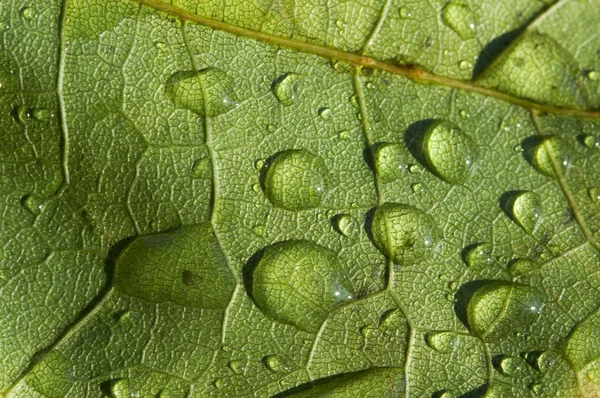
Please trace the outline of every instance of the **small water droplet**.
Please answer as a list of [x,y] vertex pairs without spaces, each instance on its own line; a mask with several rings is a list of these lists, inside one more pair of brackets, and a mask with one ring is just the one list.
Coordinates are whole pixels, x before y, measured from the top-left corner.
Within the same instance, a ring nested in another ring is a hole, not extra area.
[[415,164],[409,166],[409,171],[414,174],[416,174],[422,172],[422,171],[421,167]]
[[42,199],[37,196],[33,194],[28,194],[30,195],[25,195],[22,199],[22,205],[31,213],[35,215],[39,215],[41,212],[43,208],[43,203]]
[[533,150],[531,161],[535,169],[539,172],[550,177],[557,177],[556,172],[563,174],[569,163],[567,150],[563,141],[559,137],[553,136],[548,137],[544,137],[540,142]]
[[254,192],[259,193],[260,193],[262,189],[261,190],[261,185],[258,183],[256,183],[252,185],[252,188]]
[[289,368],[282,357],[278,355],[271,355],[263,358],[263,362],[266,368],[274,372],[285,372],[289,371]]
[[462,119],[466,119],[470,116],[467,111],[463,109],[459,113]]
[[338,138],[342,140],[346,140],[350,138],[350,132],[348,130],[345,130],[338,132]]
[[259,171],[262,170],[265,164],[265,160],[263,159],[259,159],[255,161],[254,164],[255,169]]
[[252,232],[257,236],[262,237],[265,235],[265,227],[262,225],[257,225],[252,228]]
[[133,390],[129,379],[120,379],[112,382],[110,389],[111,393],[114,398],[130,398],[134,396],[135,392]]
[[375,86],[373,83],[369,82],[370,83],[367,83],[366,87],[368,88],[366,89],[372,90],[376,87]]
[[353,95],[349,97],[349,99],[350,103],[356,108],[358,109],[360,107],[359,104],[358,97],[355,95]]
[[542,217],[542,206],[537,196],[532,192],[526,191],[518,194],[514,199],[511,210],[512,217],[526,232],[531,233],[535,228],[541,219]]
[[326,192],[326,177],[328,173],[326,166],[321,158],[305,150],[286,150],[278,154],[267,170],[264,183],[266,197],[276,206],[288,210],[297,211],[319,207]]
[[164,42],[160,41],[155,41],[154,44],[155,48],[161,51],[163,51],[167,50],[168,47]]
[[452,332],[446,332],[443,331],[439,332],[430,332],[426,334],[426,342],[428,346],[435,350],[439,352],[450,352],[454,349],[456,345],[457,337],[456,333]]
[[272,85],[272,89],[275,96],[281,104],[288,106],[293,103],[299,91],[300,86],[300,82],[304,79],[304,75],[293,73],[286,73],[274,81]]
[[196,160],[192,166],[190,174],[193,179],[212,179],[212,163],[210,157],[207,156],[201,159]]
[[346,27],[346,23],[342,20],[339,19],[335,21],[336,26],[340,29],[344,29]]
[[339,233],[346,237],[354,237],[358,235],[360,231],[360,227],[357,221],[350,215],[346,214],[342,214],[337,216],[333,218],[334,227]]
[[442,21],[463,39],[469,39],[475,37],[475,32],[476,22],[475,15],[466,4],[462,4],[457,1],[451,1],[442,10]]
[[330,312],[354,297],[347,286],[351,286],[347,277],[342,274],[336,253],[324,247],[305,240],[291,240],[274,244],[263,249],[261,256],[252,274],[252,284],[251,295],[257,306],[268,316],[280,322],[293,325],[302,330],[313,332],[317,331]]
[[271,133],[275,132],[276,129],[274,125],[270,124],[269,123],[266,127],[267,132]]
[[457,394],[451,391],[444,391],[439,394],[438,397],[441,398],[457,398],[458,396]]
[[502,359],[499,364],[500,371],[505,375],[512,376],[516,375],[521,372],[526,365],[522,359],[518,357],[510,357],[510,356]]
[[527,259],[517,259],[509,265],[508,270],[512,277],[519,278],[528,275],[539,270],[541,266]]
[[372,325],[365,325],[367,326],[363,326],[360,330],[361,334],[365,340],[374,340],[379,334],[378,328]]
[[596,71],[589,71],[587,75],[590,80],[595,81],[599,79],[600,78],[600,74]]
[[480,243],[473,247],[465,256],[465,261],[467,265],[471,268],[480,270],[481,269],[485,269],[493,263],[493,247],[490,243],[484,242],[486,243]]
[[406,165],[407,157],[404,148],[398,144],[385,143],[378,146],[374,155],[375,163],[379,177],[383,183],[387,183],[393,181],[402,177],[406,170]]
[[218,389],[222,389],[224,386],[224,384],[223,379],[219,378],[215,378],[213,382],[213,386]]
[[539,355],[536,362],[537,368],[541,371],[539,372],[545,373],[549,371],[561,358],[559,354],[555,352],[551,351],[545,351]]
[[593,203],[596,203],[600,201],[600,188],[594,187],[588,189],[588,195],[590,199]]
[[518,153],[524,152],[523,151],[523,147],[519,144],[515,146],[514,146],[513,150]]
[[419,183],[415,183],[411,185],[411,188],[413,192],[419,194],[417,193],[422,193],[424,192],[424,188],[422,184]]
[[471,68],[472,66],[473,65],[469,62],[465,60],[463,60],[459,62],[459,68],[462,70],[467,70]]
[[242,374],[245,370],[245,363],[241,360],[232,360],[228,362],[228,367],[236,374]]
[[22,18],[28,21],[29,21],[33,20],[37,18],[36,10],[34,8],[30,7],[24,7],[20,10],[20,14]]
[[406,19],[411,17],[412,14],[410,10],[406,7],[401,7],[399,10],[399,14],[402,19]]
[[396,263],[403,265],[410,265],[422,259],[437,243],[440,239],[441,235],[435,223],[433,217],[414,207],[405,204],[393,203],[386,203],[376,208],[372,222],[372,238],[375,245],[381,252]]
[[536,395],[541,395],[544,393],[545,389],[543,384],[539,383],[534,383],[533,385],[532,383],[530,390]]
[[596,136],[592,135],[586,135],[583,139],[584,145],[589,148],[592,149],[600,149],[600,141]]
[[439,120],[432,123],[425,133],[423,140],[423,152],[425,155],[427,163],[433,173],[443,180],[450,183],[463,183],[468,179],[477,157],[477,149],[472,139],[457,126],[445,120]]
[[332,118],[333,114],[332,110],[330,108],[326,107],[323,107],[318,110],[318,115],[324,120],[329,120]]
[[391,330],[396,330],[403,325],[406,325],[406,318],[400,310],[396,308],[388,311],[383,315],[380,321],[380,328]]
[[166,87],[167,96],[171,99],[177,108],[186,109],[203,116],[217,116],[227,112],[235,108],[237,104],[234,100],[233,81],[226,73],[221,70],[214,68],[208,68],[200,71],[188,71],[175,73],[167,82]]

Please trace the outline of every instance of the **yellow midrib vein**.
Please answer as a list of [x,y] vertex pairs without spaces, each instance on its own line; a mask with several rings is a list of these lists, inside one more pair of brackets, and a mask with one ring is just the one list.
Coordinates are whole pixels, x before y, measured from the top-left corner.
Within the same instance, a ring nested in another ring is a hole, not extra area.
[[192,13],[182,8],[165,3],[160,0],[136,0],[139,4],[144,5],[186,21],[192,22],[203,26],[274,45],[285,47],[335,60],[341,61],[367,68],[380,70],[405,77],[421,84],[437,85],[490,97],[528,109],[567,116],[571,116],[600,119],[600,110],[585,110],[565,108],[547,105],[501,92],[481,86],[473,82],[460,80],[438,75],[414,67],[393,64],[360,54],[348,52],[312,43],[297,41],[284,37],[252,30]]

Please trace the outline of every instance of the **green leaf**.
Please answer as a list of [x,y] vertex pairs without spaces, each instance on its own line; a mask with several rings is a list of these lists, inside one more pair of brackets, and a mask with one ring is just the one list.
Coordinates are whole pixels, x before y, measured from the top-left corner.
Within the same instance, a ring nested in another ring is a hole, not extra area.
[[439,397],[598,397],[600,389],[600,40],[600,2],[596,0],[415,1],[129,0],[0,1],[0,246],[0,357],[0,396],[7,397]]

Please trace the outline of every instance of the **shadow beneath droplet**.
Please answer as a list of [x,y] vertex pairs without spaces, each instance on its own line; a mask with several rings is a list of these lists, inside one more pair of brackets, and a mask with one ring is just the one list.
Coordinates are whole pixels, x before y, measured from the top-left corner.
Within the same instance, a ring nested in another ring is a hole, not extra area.
[[459,396],[459,398],[480,398],[484,396],[485,396],[489,387],[489,383],[486,383],[466,393]]
[[376,210],[376,207],[373,207],[366,212],[364,218],[364,224],[365,232],[369,240],[374,244],[373,233],[373,229],[372,231],[373,224],[374,214]]
[[263,190],[265,190],[265,183],[267,174],[270,167],[277,157],[285,151],[280,151],[266,158],[263,166],[259,172],[259,182]]
[[533,167],[535,168],[534,161],[533,161],[535,154],[536,149],[542,144],[543,137],[537,136],[531,136],[524,139],[521,144],[523,158]]
[[513,212],[514,203],[518,197],[526,191],[520,190],[515,190],[511,191],[507,191],[500,196],[498,200],[498,204],[501,209],[511,221],[517,222],[514,217]]
[[262,257],[264,252],[264,247],[252,255],[246,262],[242,268],[242,281],[248,295],[252,299],[252,295],[253,275],[254,271],[258,265]]
[[587,135],[583,134],[579,134],[581,135],[577,135],[576,138],[579,143],[584,146],[587,146],[585,142]]
[[271,396],[271,398],[283,398],[295,395],[300,393],[305,392],[323,385],[330,384],[335,385],[343,383],[349,381],[363,373],[368,372],[368,370],[363,370],[361,371],[351,372],[347,373],[339,374],[315,380],[292,388],[275,395]]
[[521,28],[504,33],[488,42],[479,54],[472,73],[472,79],[478,78],[494,60],[498,58],[514,41],[520,34],[524,28]]
[[406,147],[416,160],[421,163],[425,167],[429,169],[425,154],[422,151],[424,136],[427,130],[433,123],[437,121],[436,119],[424,119],[411,124],[406,130],[404,137],[404,143]]
[[468,265],[467,258],[468,254],[474,249],[478,246],[482,244],[484,242],[477,242],[475,243],[469,244],[468,246],[464,247],[461,251],[461,259],[462,259],[464,263]]
[[494,282],[490,280],[478,280],[476,281],[468,282],[464,284],[455,292],[454,299],[454,310],[456,315],[461,322],[469,329],[470,329],[468,322],[467,311],[467,307],[469,303],[476,291],[484,285]]

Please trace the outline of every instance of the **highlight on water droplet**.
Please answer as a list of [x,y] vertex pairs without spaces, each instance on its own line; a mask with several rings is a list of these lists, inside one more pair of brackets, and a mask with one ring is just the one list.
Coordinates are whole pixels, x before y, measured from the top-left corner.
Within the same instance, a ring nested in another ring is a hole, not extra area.
[[427,333],[425,337],[427,345],[431,348],[439,352],[451,352],[455,348],[458,336],[455,332],[440,331],[436,331]]
[[177,108],[186,109],[203,116],[217,116],[234,109],[237,105],[234,94],[232,78],[222,70],[214,68],[208,68],[198,71],[187,71],[174,73],[169,79],[166,84],[166,91],[167,95],[173,102]]
[[418,194],[424,192],[424,188],[422,184],[420,183],[415,183],[411,185],[411,188],[413,192]]
[[333,111],[329,108],[327,107],[323,107],[318,110],[318,115],[324,120],[329,120],[331,119],[333,115]]
[[350,138],[350,132],[348,130],[345,130],[338,132],[338,138],[342,140],[346,140]]
[[395,203],[385,203],[375,209],[371,225],[372,241],[381,252],[396,263],[402,265],[411,265],[420,261],[429,254],[442,237],[432,216],[410,205]]
[[596,203],[600,201],[600,188],[596,187],[594,187],[588,189],[588,195],[590,199],[593,203]]
[[568,151],[565,143],[561,138],[554,136],[547,136],[540,139],[535,138],[531,140],[537,143],[531,148],[526,151],[526,153],[533,167],[539,172],[547,176],[556,178],[558,173],[563,174],[567,168],[569,161]]
[[583,136],[583,142],[585,146],[591,149],[600,149],[600,139],[593,135],[587,135]]
[[409,8],[405,7],[401,7],[399,10],[399,14],[402,19],[406,19],[411,17],[412,14]]
[[304,77],[303,75],[295,73],[285,73],[278,78],[273,82],[271,87],[273,92],[275,96],[281,104],[288,106],[292,104],[298,94],[300,88],[300,84]]
[[472,333],[478,336],[484,337],[488,336],[505,337],[516,331],[528,330],[532,323],[538,319],[542,309],[543,304],[534,289],[528,286],[504,281],[494,281],[482,285],[475,290],[467,305],[467,325]]
[[460,111],[459,114],[460,115],[462,119],[466,119],[470,116],[467,111],[463,109],[463,110]]
[[469,6],[458,1],[452,0],[442,9],[442,21],[463,39],[469,39],[475,37],[476,20],[475,15],[469,7]]
[[337,232],[344,236],[349,238],[356,237],[360,232],[360,226],[355,218],[348,214],[340,214],[333,217],[332,222],[334,227]]
[[426,164],[433,173],[443,180],[449,183],[458,184],[464,183],[469,177],[473,169],[474,164],[477,158],[477,148],[473,140],[458,127],[449,121],[442,120],[438,120],[431,123],[423,136],[422,149]]
[[471,68],[472,68],[473,64],[466,60],[463,60],[459,62],[459,69],[462,70],[467,70]]
[[385,143],[377,146],[374,155],[374,161],[380,180],[385,183],[391,182],[402,177],[407,172],[407,161],[408,159],[404,148],[399,144]]
[[275,155],[274,159],[268,167],[264,179],[264,188],[266,197],[276,206],[288,210],[297,211],[315,208],[319,206],[327,190],[327,179],[328,171],[322,159],[306,150],[286,150]]
[[23,7],[20,11],[19,13],[22,18],[28,21],[29,21],[33,20],[37,18],[37,14],[35,9],[32,7]]
[[245,370],[245,362],[241,360],[232,360],[228,362],[228,367],[232,370],[234,374],[242,374]]
[[348,278],[342,274],[336,254],[327,248],[305,240],[291,240],[274,244],[263,249],[258,260],[251,271],[250,295],[258,307],[269,317],[283,323],[293,325],[302,330],[315,333],[331,311],[352,299],[351,286]]
[[26,209],[31,213],[35,215],[39,215],[43,208],[43,200],[34,194],[29,194],[24,196],[21,200],[22,205]]

